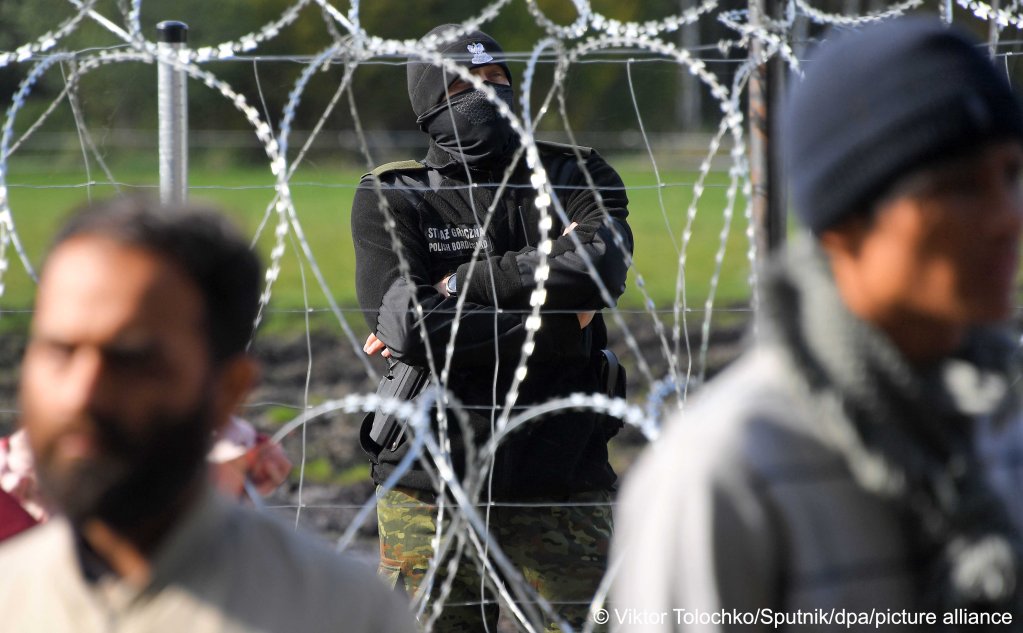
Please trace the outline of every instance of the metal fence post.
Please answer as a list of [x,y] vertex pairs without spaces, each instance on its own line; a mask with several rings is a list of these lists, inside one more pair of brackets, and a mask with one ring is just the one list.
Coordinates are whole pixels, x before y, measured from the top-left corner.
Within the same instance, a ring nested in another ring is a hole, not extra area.
[[[778,119],[776,115],[784,90],[786,68],[780,55],[775,55],[772,59],[759,65],[751,76],[749,86],[750,163],[753,221],[759,259],[763,261],[775,250],[784,243],[786,235],[787,203],[783,178],[777,148]],[[751,24],[759,26],[771,17],[768,13],[770,6],[777,12],[779,3],[775,0],[749,0]],[[753,38],[751,52],[755,57],[763,54],[763,43],[757,38]]]
[[[160,175],[160,196],[162,204],[175,206],[183,204],[187,201],[188,147],[187,140],[188,126],[187,93],[186,73],[172,64],[158,60],[159,138]],[[156,26],[160,36],[159,48],[162,54],[176,54],[187,43],[188,25],[177,21],[163,21]]]

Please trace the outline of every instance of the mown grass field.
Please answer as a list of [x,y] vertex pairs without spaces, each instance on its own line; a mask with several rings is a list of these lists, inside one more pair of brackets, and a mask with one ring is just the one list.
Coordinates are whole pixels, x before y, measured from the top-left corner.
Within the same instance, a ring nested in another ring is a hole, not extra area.
[[[634,160],[613,160],[629,189],[631,225],[635,235],[635,263],[628,290],[620,306],[639,310],[644,302],[636,282],[638,274],[658,309],[670,310],[674,300],[680,245],[696,176],[694,172],[661,168],[662,186],[658,187],[651,167]],[[291,185],[297,213],[313,254],[337,303],[346,308],[355,308],[353,248],[349,227],[351,199],[362,170],[332,166],[304,166],[294,175]],[[38,265],[50,237],[68,210],[88,199],[112,195],[116,189],[110,184],[85,185],[90,180],[82,168],[53,167],[38,161],[22,162],[11,160],[7,184],[17,232],[33,265]],[[225,209],[254,237],[274,197],[273,178],[264,166],[203,167],[192,168],[190,180],[192,199],[211,202]],[[702,308],[715,266],[715,255],[720,245],[728,179],[727,174],[713,173],[700,201],[687,256],[686,274],[687,304],[692,308]],[[745,202],[740,194],[728,239],[716,305],[742,302],[749,296],[746,221],[742,215]],[[297,256],[297,245],[289,238],[279,281],[275,286],[271,309],[278,311],[301,310],[305,304],[302,279],[304,272],[310,307],[318,308],[328,305],[305,260]],[[10,250],[11,266],[5,276],[5,288],[0,307],[7,309],[30,308],[33,282]],[[117,164],[111,171],[123,190],[144,190],[156,196],[158,177],[154,166],[140,163]],[[275,215],[258,236],[259,249],[266,258],[273,243]],[[94,168],[90,178],[94,183],[106,180],[102,172]]]

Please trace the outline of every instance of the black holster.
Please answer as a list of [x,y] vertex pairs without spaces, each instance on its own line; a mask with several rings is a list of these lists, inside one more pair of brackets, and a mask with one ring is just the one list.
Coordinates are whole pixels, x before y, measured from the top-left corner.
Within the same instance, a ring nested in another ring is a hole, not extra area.
[[[626,370],[620,363],[616,355],[609,349],[602,349],[599,353],[599,384],[600,392],[610,398],[626,398]],[[606,414],[597,414],[603,425],[606,439],[610,439],[615,436],[624,425],[623,419]]]

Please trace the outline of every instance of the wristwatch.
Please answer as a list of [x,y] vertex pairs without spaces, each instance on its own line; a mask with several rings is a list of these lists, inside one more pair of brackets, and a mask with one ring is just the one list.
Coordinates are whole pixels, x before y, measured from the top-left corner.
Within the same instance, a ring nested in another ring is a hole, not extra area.
[[453,273],[447,277],[445,283],[445,289],[450,296],[457,296],[457,273]]

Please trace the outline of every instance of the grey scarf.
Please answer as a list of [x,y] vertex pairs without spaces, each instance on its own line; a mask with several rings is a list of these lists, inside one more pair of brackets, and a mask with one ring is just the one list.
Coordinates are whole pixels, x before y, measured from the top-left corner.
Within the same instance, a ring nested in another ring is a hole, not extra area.
[[1023,614],[1023,549],[1019,535],[999,498],[991,489],[975,452],[973,427],[982,416],[997,420],[1018,407],[1014,389],[1019,375],[1012,339],[990,328],[973,331],[961,352],[927,369],[913,368],[883,333],[852,315],[841,301],[824,256],[810,240],[797,241],[765,278],[761,331],[765,341],[777,343],[790,357],[818,406],[822,434],[843,455],[854,478],[865,489],[886,499],[906,517],[920,581],[921,607],[940,613],[963,607],[974,612],[995,611]]

